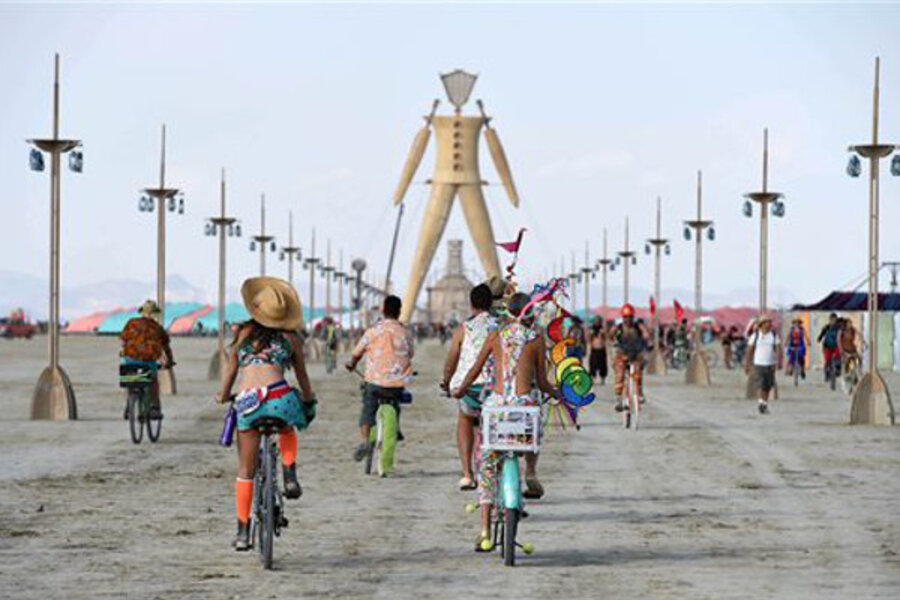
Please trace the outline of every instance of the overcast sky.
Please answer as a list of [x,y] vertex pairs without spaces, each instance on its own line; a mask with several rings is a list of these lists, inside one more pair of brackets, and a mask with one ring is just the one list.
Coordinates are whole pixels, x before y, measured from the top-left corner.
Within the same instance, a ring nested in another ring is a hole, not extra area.
[[[390,199],[410,143],[434,97],[445,98],[437,74],[460,67],[480,74],[472,98],[483,98],[505,147],[523,203],[514,211],[498,184],[486,189],[498,239],[512,239],[520,225],[530,228],[521,259],[523,276],[543,274],[574,250],[581,264],[587,239],[594,259],[608,226],[611,252],[622,247],[624,217],[631,217],[632,241],[652,234],[656,196],[663,197],[663,227],[674,248],[664,267],[664,286],[690,288],[693,281],[694,247],[681,238],[681,219],[694,217],[696,170],[704,169],[704,215],[716,221],[718,238],[706,247],[705,289],[720,293],[756,286],[758,222],[741,216],[742,194],[760,188],[762,127],[770,127],[770,189],[786,193],[787,218],[772,222],[771,285],[812,301],[866,269],[867,181],[845,176],[846,145],[870,141],[874,56],[882,55],[881,139],[900,143],[900,7],[888,5],[755,6],[751,5],[492,5],[423,6],[401,5],[0,5],[0,174],[5,225],[0,241],[0,269],[46,277],[48,256],[48,176],[28,171],[26,138],[50,134],[53,52],[62,53],[62,135],[84,139],[85,173],[63,177],[63,285],[80,285],[119,277],[150,281],[155,277],[155,216],[137,211],[139,188],[157,184],[161,123],[169,127],[168,184],[185,189],[188,214],[169,219],[169,270],[210,291],[216,284],[216,243],[203,236],[203,218],[217,212],[219,168],[228,170],[229,211],[242,219],[246,233],[259,229],[259,193],[268,196],[269,230],[286,244],[288,210],[293,210],[297,241],[306,251],[311,227],[349,257],[363,255],[383,274],[395,215]],[[882,179],[882,258],[900,260],[900,179],[890,177],[886,162]],[[428,189],[411,187],[394,277],[402,287],[407,276]],[[245,238],[230,245],[232,286],[258,269]],[[466,238],[467,265],[478,267],[458,206],[445,236]],[[632,277],[640,286],[650,286],[652,263],[642,255]],[[498,183],[486,149],[482,147],[483,176]],[[433,158],[429,151],[415,180],[429,177]]]

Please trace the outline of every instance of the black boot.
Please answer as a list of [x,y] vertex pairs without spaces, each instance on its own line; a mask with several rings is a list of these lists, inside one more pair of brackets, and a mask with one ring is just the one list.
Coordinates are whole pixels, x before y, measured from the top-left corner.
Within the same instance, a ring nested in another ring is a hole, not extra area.
[[302,489],[297,477],[296,464],[291,464],[293,465],[283,467],[284,494],[287,499],[296,499],[301,497],[302,493]]
[[238,521],[237,532],[233,542],[233,546],[235,550],[240,552],[250,550],[250,528],[249,521],[245,523]]

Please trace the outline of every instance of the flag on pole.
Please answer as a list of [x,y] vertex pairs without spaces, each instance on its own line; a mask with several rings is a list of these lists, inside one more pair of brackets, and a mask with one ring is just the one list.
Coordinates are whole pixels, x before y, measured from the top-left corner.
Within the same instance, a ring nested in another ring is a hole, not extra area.
[[513,255],[513,259],[511,264],[507,266],[506,270],[508,279],[512,280],[514,276],[514,270],[516,266],[519,251],[523,238],[524,233],[527,229],[521,228],[518,233],[516,241],[510,242],[498,242],[497,245]]
[[502,248],[508,252],[513,254],[517,254],[519,250],[523,237],[523,235],[526,230],[525,228],[521,228],[519,232],[515,241],[511,242],[498,242],[497,245]]
[[651,295],[649,299],[649,307],[651,320],[655,319],[656,315],[656,303],[654,297]]
[[674,300],[674,307],[676,322],[680,323],[684,318],[685,313],[683,308],[677,300]]

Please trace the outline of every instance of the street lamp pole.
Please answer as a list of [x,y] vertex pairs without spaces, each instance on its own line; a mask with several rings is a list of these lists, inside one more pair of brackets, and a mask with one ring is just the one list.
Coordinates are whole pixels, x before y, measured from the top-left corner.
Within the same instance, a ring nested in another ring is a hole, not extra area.
[[325,315],[329,317],[332,315],[331,296],[331,283],[335,269],[331,262],[331,240],[329,239],[326,246],[326,260],[324,264],[321,268],[321,271],[326,283],[325,308]]
[[602,271],[602,316],[605,322],[608,306],[607,285],[608,283],[608,270],[612,269],[613,260],[608,257],[607,238],[607,230],[604,226],[603,233],[603,256],[597,263]]
[[301,260],[301,249],[293,244],[293,218],[292,211],[289,211],[289,230],[288,245],[281,248],[279,256],[280,260],[284,260],[287,259],[288,265],[288,281],[293,288],[294,283],[294,259]]
[[685,239],[690,240],[692,232],[695,240],[695,298],[694,305],[696,314],[693,335],[693,341],[690,358],[685,377],[686,383],[703,386],[707,386],[711,384],[708,364],[702,349],[697,319],[702,315],[702,239],[705,230],[711,242],[715,238],[714,221],[702,219],[702,171],[697,171],[697,212],[696,219],[685,221]]
[[77,420],[77,408],[75,396],[69,377],[59,364],[59,304],[60,254],[61,156],[81,146],[81,140],[59,139],[59,55],[55,54],[54,66],[53,117],[53,137],[49,139],[32,139],[27,141],[33,146],[32,157],[38,152],[39,170],[43,170],[43,159],[39,152],[46,152],[51,155],[50,200],[50,260],[49,337],[48,344],[49,364],[41,373],[34,389],[31,404],[31,420]]
[[[764,129],[762,184],[762,191],[745,194],[744,215],[752,217],[752,203],[756,203],[759,207],[760,217],[759,287],[759,314],[764,315],[767,309],[768,255],[768,221],[770,209],[774,215],[781,217],[784,213],[784,206],[781,200],[782,194],[768,190],[768,128]],[[746,388],[746,398],[753,399],[758,397],[759,392],[756,378],[752,377],[747,378]]]
[[[154,204],[158,213],[157,244],[157,303],[160,310],[158,319],[161,326],[166,327],[165,311],[166,261],[166,204],[169,211],[174,212],[176,208],[176,197],[180,191],[176,188],[167,188],[165,184],[166,156],[166,127],[163,123],[162,128],[161,155],[159,186],[155,188],[144,188],[143,193],[151,199],[148,205],[151,211]],[[160,392],[175,395],[177,391],[175,375],[173,368],[167,368],[158,372],[158,380]],[[179,198],[177,202],[179,212],[183,214],[184,206],[183,198]]]
[[664,247],[667,255],[669,251],[669,240],[662,237],[661,226],[661,198],[657,197],[656,232],[655,237],[647,239],[647,250],[652,245],[654,252],[654,301],[657,307],[652,316],[653,338],[653,349],[647,367],[648,374],[665,374],[666,366],[664,358],[660,348],[660,323],[659,312],[662,306],[660,295],[661,291],[661,257]]
[[260,233],[252,237],[250,248],[252,252],[258,243],[260,252],[260,276],[266,276],[266,254],[267,248],[271,245],[271,249],[274,253],[275,249],[274,236],[266,235],[266,222],[265,199],[265,194],[261,194],[261,210]]
[[[312,333],[312,323],[314,320],[315,298],[315,276],[317,265],[321,262],[320,258],[316,256],[316,231],[313,227],[311,241],[311,250],[310,255],[304,260],[304,267],[308,269],[310,274],[309,285],[309,321],[310,333]],[[318,355],[318,347],[315,345],[317,357]]]
[[869,278],[868,293],[869,368],[854,391],[851,408],[850,424],[893,425],[896,420],[888,388],[878,369],[878,279],[879,265],[878,261],[879,237],[879,161],[889,156],[900,146],[878,142],[880,58],[875,59],[875,82],[873,94],[872,144],[850,146],[849,151],[869,160]]
[[629,275],[630,266],[636,263],[636,253],[630,250],[629,237],[629,220],[626,216],[625,223],[625,230],[624,249],[617,253],[617,263],[623,264],[623,277],[624,281],[623,298],[623,304],[629,303],[629,288],[630,284]]
[[571,270],[569,275],[569,279],[571,282],[572,289],[571,294],[571,311],[573,314],[577,314],[577,284],[579,276],[579,272],[576,265],[575,252],[571,251]]
[[220,379],[226,362],[225,351],[225,325],[226,285],[226,236],[231,235],[240,235],[240,226],[235,230],[234,226],[236,219],[226,215],[226,186],[225,169],[223,168],[221,173],[220,194],[220,213],[218,217],[212,217],[208,218],[207,235],[217,235],[219,239],[218,260],[218,314],[217,337],[217,349],[210,361],[208,372],[208,379],[212,381]]
[[585,323],[587,323],[590,318],[590,281],[595,275],[595,269],[590,266],[589,249],[589,241],[585,241],[585,261],[584,266],[581,271],[584,282],[584,297]]

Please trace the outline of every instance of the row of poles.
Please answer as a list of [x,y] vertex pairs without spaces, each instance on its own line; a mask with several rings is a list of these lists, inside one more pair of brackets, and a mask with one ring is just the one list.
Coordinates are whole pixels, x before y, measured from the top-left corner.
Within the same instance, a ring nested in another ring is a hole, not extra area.
[[[81,140],[60,138],[60,58],[56,53],[54,63],[53,108],[53,137],[27,140],[33,147],[29,158],[30,168],[35,171],[44,171],[44,154],[50,155],[50,273],[48,343],[49,363],[39,377],[32,396],[31,419],[69,420],[78,418],[77,404],[70,378],[60,364],[59,350],[60,230],[60,202],[61,158],[68,154],[70,171],[82,172]],[[337,268],[331,262],[331,250],[329,241],[326,261],[316,255],[314,229],[310,254],[303,259],[300,248],[293,244],[293,220],[290,214],[288,244],[279,250],[288,263],[288,279],[293,286],[293,260],[302,260],[303,267],[310,272],[309,315],[312,321],[315,305],[315,277],[318,272],[326,281],[325,315],[332,315],[331,294],[331,281],[338,283],[338,314],[344,313],[343,287],[347,284],[351,323],[351,328],[364,325],[363,314],[368,318],[369,308],[386,295],[386,291],[365,280],[366,262],[360,258],[353,260],[349,272],[343,270],[343,250]],[[158,319],[161,324],[166,324],[166,212],[185,214],[185,201],[182,191],[166,183],[166,128],[163,124],[162,129],[159,180],[158,185],[143,189],[139,204],[140,212],[157,212],[157,301],[160,311]],[[212,358],[209,371],[210,378],[217,379],[225,362],[226,294],[226,237],[241,237],[241,222],[235,217],[227,214],[225,172],[223,168],[220,187],[220,210],[218,215],[207,218],[206,233],[219,239],[218,306],[218,332],[217,348]],[[274,236],[266,233],[265,196],[261,200],[261,225],[259,234],[252,237],[252,250],[260,249],[260,275],[266,274],[266,250],[276,251]],[[177,387],[173,369],[159,371],[160,388],[163,393],[175,394]]]
[[[900,146],[878,142],[880,59],[876,57],[873,100],[872,143],[849,146],[851,157],[846,171],[852,177],[858,177],[862,171],[860,157],[869,160],[868,332],[869,346],[868,370],[854,392],[850,418],[851,424],[894,424],[895,417],[888,388],[878,368],[879,181],[879,161],[895,153]],[[758,306],[759,314],[766,314],[768,310],[768,256],[769,214],[779,217],[784,216],[783,194],[768,189],[768,129],[763,129],[762,190],[744,194],[743,214],[752,218],[754,203],[760,216]],[[618,265],[623,267],[623,302],[629,302],[629,267],[636,263],[636,253],[630,249],[628,218],[626,218],[623,248],[614,260],[608,256],[606,228],[603,232],[603,255],[592,267],[586,245],[584,266],[579,272],[572,252],[572,271],[566,275],[564,259],[561,272],[571,284],[572,311],[576,311],[575,285],[584,284],[584,311],[587,316],[590,312],[589,282],[599,270],[602,274],[602,317],[607,318],[607,273]],[[697,316],[703,314],[702,277],[703,235],[711,242],[715,239],[714,221],[703,218],[702,206],[702,171],[697,172],[697,210],[695,218],[684,221],[684,238],[695,242],[695,288],[694,309]],[[646,240],[648,253],[654,248],[654,301],[659,305],[662,249],[669,255],[669,241],[661,235],[661,201],[657,198],[656,236]],[[709,368],[697,339],[699,328],[694,327],[695,341],[686,373],[686,383],[710,386]],[[659,311],[653,314],[654,349],[648,364],[648,373],[663,373],[666,364],[659,352]],[[756,397],[755,381],[751,378],[747,383],[746,394],[748,398]],[[900,176],[900,153],[893,157],[892,174]],[[895,286],[897,263],[886,263],[893,271],[892,290]]]
[[[82,166],[81,140],[59,138],[59,57],[57,53],[54,66],[53,105],[53,138],[28,140],[32,147],[30,162],[32,170],[43,170],[43,153],[50,154],[50,227],[49,364],[40,375],[32,399],[32,419],[77,419],[77,406],[69,377],[59,364],[59,304],[61,156],[68,153],[70,170],[80,173]],[[856,178],[861,172],[860,157],[869,160],[869,287],[868,291],[869,367],[854,394],[850,423],[893,424],[894,415],[887,386],[878,370],[878,328],[879,160],[892,156],[900,146],[878,142],[880,60],[876,57],[871,144],[850,145],[851,157],[847,172]],[[165,206],[172,212],[184,213],[184,199],[178,189],[165,186],[165,126],[163,126],[162,156],[158,187],[146,188],[139,208],[152,212],[154,203],[158,210],[158,236],[157,301],[161,310],[165,311]],[[778,216],[784,213],[780,194],[768,190],[768,134],[766,130],[764,139],[762,191],[746,194],[745,214],[752,215],[752,202],[760,206],[760,229],[759,310],[767,311],[768,229],[769,208]],[[697,173],[697,217],[684,222],[686,238],[695,240],[695,312],[702,313],[702,240],[705,232],[710,240],[714,239],[713,222],[702,217],[702,173]],[[224,344],[224,330],[225,233],[237,221],[225,213],[225,186],[223,173],[220,216],[208,220],[217,230],[220,238],[219,325],[219,346],[214,360],[221,360]],[[352,265],[355,275],[327,269],[322,273],[357,285],[357,303],[362,289],[373,295],[383,295],[384,291],[362,282],[361,275],[366,265],[362,259],[356,259]],[[692,355],[687,377],[689,382],[709,385],[709,372],[702,354],[698,351]],[[648,240],[656,249],[654,292],[657,300],[659,296],[660,249],[669,245],[660,235],[661,207],[657,202],[657,236]],[[629,267],[636,258],[628,243],[627,218],[625,248],[617,254],[617,261],[622,265],[627,302]],[[265,232],[263,199],[261,232],[253,239],[260,244],[261,273],[265,271],[265,246],[274,242]],[[304,264],[310,271],[310,307],[314,304],[314,276],[319,260],[314,249]],[[604,255],[596,265],[602,269],[605,309],[607,270],[614,267],[607,255],[604,231]],[[300,250],[292,245],[292,224],[285,255],[289,261],[289,277],[292,277],[293,260]],[[593,276],[594,271],[587,263],[579,275],[573,265],[572,278]],[[900,155],[894,157],[892,172],[900,174]],[[161,381],[161,385],[169,385],[174,393],[174,375],[170,382]],[[590,303],[586,292],[586,307]]]

